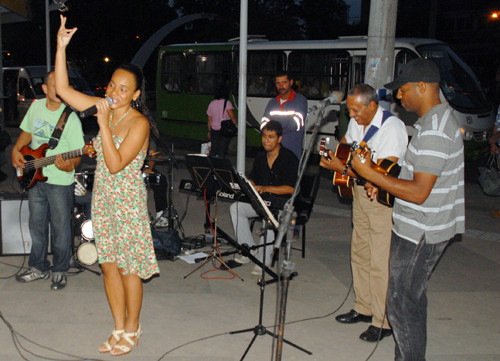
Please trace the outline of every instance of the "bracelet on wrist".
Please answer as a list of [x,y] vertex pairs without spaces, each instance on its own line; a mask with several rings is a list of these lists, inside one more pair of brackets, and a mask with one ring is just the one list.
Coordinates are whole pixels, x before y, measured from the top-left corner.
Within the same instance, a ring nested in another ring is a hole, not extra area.
[[349,166],[347,163],[344,170],[341,174],[344,176],[347,175]]

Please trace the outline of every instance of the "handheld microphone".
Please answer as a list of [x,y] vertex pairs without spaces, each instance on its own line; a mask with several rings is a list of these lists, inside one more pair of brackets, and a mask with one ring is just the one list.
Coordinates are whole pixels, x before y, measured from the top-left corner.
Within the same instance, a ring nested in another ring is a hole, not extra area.
[[[94,105],[90,107],[79,113],[80,117],[81,118],[85,118],[96,113],[97,113],[97,109],[96,105]],[[113,104],[113,99],[110,97],[108,97],[104,98],[107,100],[110,106]]]

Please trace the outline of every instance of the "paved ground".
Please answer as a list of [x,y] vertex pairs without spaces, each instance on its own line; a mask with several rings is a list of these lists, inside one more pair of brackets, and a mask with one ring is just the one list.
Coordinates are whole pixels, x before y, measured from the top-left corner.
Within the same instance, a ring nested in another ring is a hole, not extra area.
[[[181,260],[160,262],[161,276],[146,284],[141,320],[144,330],[139,347],[122,360],[220,361],[240,360],[255,333],[230,334],[230,330],[253,329],[259,323],[260,288],[251,272],[253,265],[249,264],[234,269],[245,281],[219,279],[230,276],[228,272],[214,271],[213,265],[209,264],[185,278],[196,267]],[[286,310],[285,338],[313,353],[309,355],[289,345],[283,345],[283,360],[361,361],[366,360],[380,361],[393,359],[394,340],[386,337],[378,346],[357,339],[366,328],[367,324],[341,325],[334,320],[335,314],[350,310],[353,303],[349,257],[351,224],[349,203],[340,200],[331,188],[329,176],[325,173],[307,232],[306,258],[302,259],[298,251],[291,252],[298,276],[290,282]],[[499,207],[499,199],[484,196],[475,180],[475,170],[469,167],[466,188],[466,233],[462,239],[449,247],[431,279],[429,291],[427,361],[487,361],[500,360],[500,281],[500,220],[490,213]],[[108,337],[112,322],[103,290],[102,277],[87,271],[72,274],[64,291],[50,291],[50,281],[39,281],[29,284],[18,283],[12,277],[27,261],[26,256],[0,256],[0,310],[3,322],[0,322],[0,360],[22,360],[18,348],[23,347],[26,360],[41,360],[36,355],[61,360],[109,360],[113,357],[97,353],[97,346]],[[178,166],[174,171],[174,206],[181,216],[186,213],[182,223],[186,237],[203,236],[204,203],[177,190],[180,180],[190,176],[181,161]],[[274,331],[278,284],[274,283],[265,287],[262,320],[268,331]],[[259,334],[244,360],[271,360],[273,337]],[[220,227],[232,235],[227,203],[219,202],[218,221]],[[1,166],[12,177],[0,184],[2,194],[14,192],[15,186],[9,164]],[[14,342],[10,330],[14,330],[21,347]],[[17,242],[21,240],[7,239],[2,242]],[[177,156],[187,152],[178,148]],[[97,264],[90,269],[98,270]]]

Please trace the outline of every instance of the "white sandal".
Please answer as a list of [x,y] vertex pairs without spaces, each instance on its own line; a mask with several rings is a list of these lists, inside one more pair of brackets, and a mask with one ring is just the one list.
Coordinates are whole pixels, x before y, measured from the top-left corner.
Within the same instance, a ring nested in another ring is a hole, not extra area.
[[[102,353],[106,353],[111,351],[114,346],[113,347],[109,344],[109,340],[106,341],[106,342],[102,344],[99,348],[99,352]],[[121,338],[125,331],[124,329],[120,330],[113,330],[112,333],[112,337],[114,337],[117,341],[118,342]]]
[[[116,344],[110,352],[111,356],[119,356],[127,354],[131,352],[134,346],[138,346],[139,340],[140,335],[142,334],[142,329],[140,324],[136,332],[127,333],[123,333],[122,338],[126,340],[129,344],[131,346],[124,345],[120,345]],[[135,337],[135,341],[131,339],[131,337]],[[119,350],[121,352],[114,352],[115,350]]]

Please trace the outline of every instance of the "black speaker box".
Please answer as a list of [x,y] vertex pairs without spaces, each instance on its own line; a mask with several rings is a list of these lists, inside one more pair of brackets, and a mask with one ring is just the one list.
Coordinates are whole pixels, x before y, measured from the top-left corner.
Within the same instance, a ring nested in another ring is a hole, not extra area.
[[1,226],[0,239],[0,250],[2,255],[29,254],[31,249],[32,240],[30,235],[28,223],[29,221],[29,210],[27,197],[21,200],[21,196],[16,194],[0,194],[0,222]]

